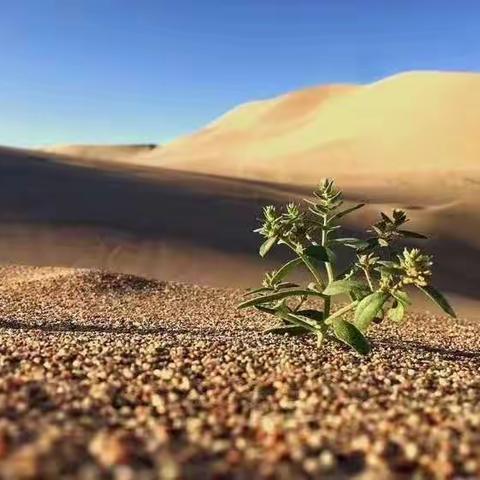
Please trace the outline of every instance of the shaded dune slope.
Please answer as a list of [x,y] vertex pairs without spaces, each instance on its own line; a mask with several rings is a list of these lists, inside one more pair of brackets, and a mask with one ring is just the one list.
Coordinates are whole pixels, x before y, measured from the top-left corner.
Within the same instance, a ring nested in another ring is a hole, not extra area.
[[[122,165],[109,169],[65,163],[64,159],[39,157],[33,152],[4,149],[0,155],[0,226],[0,261],[36,265],[59,265],[100,268],[164,279],[223,286],[249,286],[259,281],[263,271],[273,268],[282,257],[281,252],[262,262],[256,257],[260,239],[253,232],[263,204],[283,202],[304,197],[309,192],[305,187],[248,181],[181,172],[164,169]],[[424,197],[425,185],[420,177],[414,190],[411,183],[399,184],[393,193],[389,183],[370,185],[344,179],[347,201],[366,200],[369,204],[347,227],[347,234],[364,228],[375,219],[378,208],[407,207],[414,220],[414,226],[435,236],[426,247],[441,259],[435,271],[437,286],[474,301],[480,299],[477,287],[480,273],[470,266],[480,262],[480,250],[478,244],[461,235],[469,233],[459,228],[465,223],[473,230],[478,223],[476,211],[468,212],[465,208],[448,210],[461,204],[442,193],[432,197]],[[459,226],[458,231],[451,228],[453,224]],[[449,196],[455,188],[448,188]]]
[[[256,250],[257,238],[251,231],[264,203],[286,195],[280,187],[271,188],[259,184],[139,167],[130,168],[121,165],[109,170],[91,166],[66,163],[64,158],[11,149],[2,149],[0,153],[0,222],[0,261],[38,265],[64,265],[87,266],[122,271],[163,278],[214,284],[249,284],[254,270],[259,277],[263,266],[252,267],[248,261]],[[238,268],[245,260],[246,269]]]

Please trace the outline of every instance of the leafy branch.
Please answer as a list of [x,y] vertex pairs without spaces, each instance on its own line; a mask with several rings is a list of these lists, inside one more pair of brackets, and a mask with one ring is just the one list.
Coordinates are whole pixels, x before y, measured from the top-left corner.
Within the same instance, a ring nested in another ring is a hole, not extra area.
[[[399,239],[426,239],[423,235],[403,228],[408,221],[405,211],[394,209],[391,216],[381,212],[381,219],[368,230],[372,235],[366,239],[336,237],[340,219],[365,206],[360,203],[345,209],[341,191],[336,188],[333,180],[325,179],[313,193],[313,200],[305,200],[306,208],[302,209],[292,202],[279,211],[273,206],[264,207],[262,226],[254,231],[265,237],[258,253],[264,258],[276,245],[284,245],[296,256],[277,270],[266,274],[262,286],[245,294],[246,298],[238,308],[255,308],[278,318],[281,324],[266,331],[270,333],[295,335],[314,334],[320,346],[325,339],[332,339],[344,343],[364,355],[370,352],[370,345],[365,335],[371,324],[381,322],[385,317],[397,323],[403,322],[405,313],[411,302],[407,290],[413,287],[419,289],[449,315],[456,316],[454,311],[444,296],[430,284],[432,257],[415,248],[399,250],[397,246]],[[336,274],[337,250],[343,246],[353,250],[355,258],[343,272]],[[285,279],[299,268],[306,268],[314,280],[303,287]],[[332,300],[339,295],[349,295],[350,303],[332,312]],[[323,301],[322,310],[301,308],[314,297]]]

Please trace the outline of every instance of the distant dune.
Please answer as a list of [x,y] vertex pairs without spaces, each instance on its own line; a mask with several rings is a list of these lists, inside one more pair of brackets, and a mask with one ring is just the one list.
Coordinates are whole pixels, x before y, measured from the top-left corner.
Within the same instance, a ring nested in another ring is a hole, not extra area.
[[42,265],[60,265],[102,268],[166,279],[225,286],[245,286],[257,282],[265,269],[274,267],[280,256],[261,262],[256,257],[259,240],[252,232],[263,204],[302,199],[322,177],[335,176],[348,201],[365,201],[368,205],[346,224],[351,234],[358,232],[373,222],[379,209],[405,208],[412,219],[412,228],[432,236],[424,247],[437,256],[436,283],[462,302],[460,312],[469,312],[480,318],[480,271],[480,212],[480,74],[417,72],[397,75],[366,86],[341,85],[310,88],[271,99],[241,105],[198,132],[162,146],[58,146],[36,151],[0,149],[0,261]]
[[332,86],[311,88],[263,101],[250,103],[236,108],[197,133],[172,142],[160,150],[150,152],[160,165],[178,169],[254,179],[267,177],[273,181],[311,183],[313,177],[342,174],[369,175],[376,172],[383,174],[417,171],[428,172],[447,172],[480,167],[480,74],[461,73],[412,72],[393,76],[366,86]]

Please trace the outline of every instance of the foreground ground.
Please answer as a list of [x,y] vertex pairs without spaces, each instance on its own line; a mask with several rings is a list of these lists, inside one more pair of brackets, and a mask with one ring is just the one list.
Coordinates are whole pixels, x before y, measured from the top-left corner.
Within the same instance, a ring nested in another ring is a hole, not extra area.
[[78,270],[5,267],[1,270],[0,307],[0,478],[162,479],[185,478],[348,478],[480,478],[480,324],[463,320],[453,320],[426,314],[410,318],[410,322],[399,330],[381,327],[373,334],[374,354],[363,359],[333,344],[319,351],[309,338],[288,339],[260,333],[269,320],[260,315],[235,310],[239,292],[149,281],[133,277]]

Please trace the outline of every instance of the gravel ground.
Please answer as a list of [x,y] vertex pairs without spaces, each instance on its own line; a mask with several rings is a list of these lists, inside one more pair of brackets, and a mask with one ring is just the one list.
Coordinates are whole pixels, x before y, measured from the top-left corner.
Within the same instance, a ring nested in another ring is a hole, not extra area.
[[374,353],[363,359],[337,345],[327,345],[319,351],[311,338],[286,338],[260,333],[271,321],[260,314],[235,310],[240,292],[150,281],[135,277],[82,270],[3,267],[0,274],[0,478],[11,479],[113,479],[332,478],[388,479],[393,478],[480,478],[480,325],[464,319],[454,320],[427,314],[411,316],[408,323],[400,329],[380,325],[372,335]]

